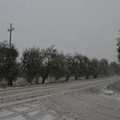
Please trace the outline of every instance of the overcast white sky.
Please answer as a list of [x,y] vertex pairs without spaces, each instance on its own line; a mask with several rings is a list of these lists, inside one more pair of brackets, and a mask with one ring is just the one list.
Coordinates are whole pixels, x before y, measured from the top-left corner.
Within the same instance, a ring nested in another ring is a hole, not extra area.
[[105,57],[111,61],[118,59],[116,57],[117,52],[116,51],[116,42],[115,40],[117,36],[118,31],[120,28],[120,0],[0,0],[0,41],[9,40],[9,33],[6,31],[9,27],[9,23],[13,23],[15,29],[13,33],[12,40],[13,43],[16,44],[20,51],[28,47],[37,46],[41,48],[47,47],[53,44],[55,44],[59,51],[63,51],[66,53],[71,53],[78,52],[91,58],[96,57],[100,59]]

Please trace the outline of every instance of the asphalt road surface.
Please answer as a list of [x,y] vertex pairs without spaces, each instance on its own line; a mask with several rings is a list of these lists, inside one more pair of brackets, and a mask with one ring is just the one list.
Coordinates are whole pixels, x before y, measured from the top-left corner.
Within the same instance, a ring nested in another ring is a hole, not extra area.
[[96,79],[69,82],[45,85],[33,86],[28,87],[10,88],[4,90],[0,89],[0,120],[120,120],[120,98],[103,91],[103,88],[110,83],[114,81],[115,81],[115,77],[112,78]]

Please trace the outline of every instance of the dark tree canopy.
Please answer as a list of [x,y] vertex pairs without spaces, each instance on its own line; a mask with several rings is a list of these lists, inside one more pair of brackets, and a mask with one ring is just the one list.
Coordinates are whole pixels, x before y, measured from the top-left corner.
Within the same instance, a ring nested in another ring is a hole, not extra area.
[[24,67],[23,66],[23,70],[25,74],[26,80],[31,83],[33,79],[33,78],[41,76],[40,75],[40,69],[42,65],[42,59],[39,48],[30,48],[32,49],[27,49],[23,52],[22,63]]
[[1,78],[4,78],[7,82],[8,80],[8,85],[12,86],[13,84],[13,82],[16,78],[17,74],[16,70],[17,72],[17,64],[16,59],[18,56],[18,52],[14,45],[12,45],[10,46],[7,42],[3,42],[1,43],[0,44],[0,74]]
[[118,58],[119,63],[120,61],[120,38],[118,36],[117,41],[117,46]]

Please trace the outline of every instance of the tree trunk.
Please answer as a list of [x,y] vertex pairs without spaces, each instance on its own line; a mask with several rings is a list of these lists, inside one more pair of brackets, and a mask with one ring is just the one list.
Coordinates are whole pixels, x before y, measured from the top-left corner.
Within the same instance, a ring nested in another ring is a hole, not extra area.
[[89,79],[89,77],[90,76],[86,75],[86,79]]
[[59,77],[57,76],[55,76],[55,80],[59,80]]
[[37,77],[36,82],[37,85],[38,83],[39,77]]
[[68,81],[70,77],[69,76],[68,74],[65,79],[65,81]]
[[13,86],[13,82],[12,79],[9,79],[8,81],[8,85],[11,86]]
[[76,74],[75,76],[75,80],[78,80],[78,78]]
[[45,82],[45,78],[42,78],[42,84],[46,83]]
[[96,74],[94,77],[95,78],[97,78]]

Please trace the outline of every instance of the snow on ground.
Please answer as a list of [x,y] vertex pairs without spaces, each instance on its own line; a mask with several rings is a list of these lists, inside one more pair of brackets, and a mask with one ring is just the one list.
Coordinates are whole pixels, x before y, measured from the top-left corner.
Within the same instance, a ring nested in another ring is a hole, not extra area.
[[[78,81],[70,83],[67,83],[59,85],[53,85],[41,87],[37,86],[24,89],[16,89],[18,88],[5,90],[0,91],[0,120],[119,120],[120,118],[120,99],[116,99],[111,96],[112,92],[104,89],[104,93],[101,93],[101,89],[110,81],[113,81],[113,78],[109,79],[89,80],[83,81],[85,82]],[[6,98],[6,103],[3,102]],[[9,99],[7,99],[8,97],[9,95]]]

